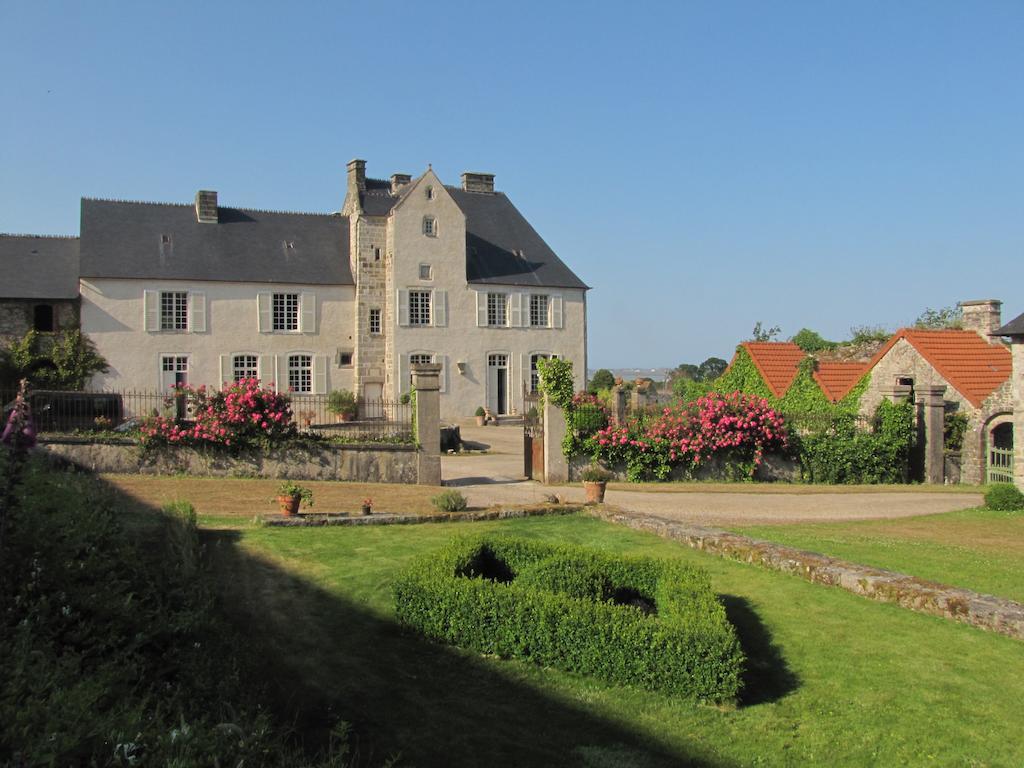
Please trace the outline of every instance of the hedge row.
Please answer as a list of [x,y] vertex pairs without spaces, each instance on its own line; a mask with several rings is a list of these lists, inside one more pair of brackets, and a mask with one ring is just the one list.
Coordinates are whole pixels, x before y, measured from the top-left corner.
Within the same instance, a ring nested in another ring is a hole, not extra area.
[[743,655],[735,632],[704,571],[672,561],[614,556],[578,547],[548,545],[519,539],[475,537],[455,540],[438,553],[417,560],[397,578],[393,589],[399,621],[434,639],[487,654],[529,659],[538,663],[689,698],[719,702],[734,700],[741,682]]

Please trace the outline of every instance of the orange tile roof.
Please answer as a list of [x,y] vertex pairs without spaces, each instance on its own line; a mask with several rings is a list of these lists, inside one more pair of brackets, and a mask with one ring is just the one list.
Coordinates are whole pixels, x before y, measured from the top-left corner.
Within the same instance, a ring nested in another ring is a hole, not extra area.
[[740,345],[746,349],[756,368],[774,396],[778,398],[782,397],[788,389],[797,375],[799,363],[808,355],[793,342],[745,342]]
[[905,328],[900,330],[884,345],[867,366],[873,368],[900,339],[906,339],[936,370],[946,381],[976,407],[981,407],[982,402],[1011,375],[1011,355],[1008,349],[1000,344],[989,344],[974,331],[954,330],[926,330]]
[[813,377],[826,396],[831,402],[836,403],[848,394],[868,370],[868,364],[863,361],[819,361]]

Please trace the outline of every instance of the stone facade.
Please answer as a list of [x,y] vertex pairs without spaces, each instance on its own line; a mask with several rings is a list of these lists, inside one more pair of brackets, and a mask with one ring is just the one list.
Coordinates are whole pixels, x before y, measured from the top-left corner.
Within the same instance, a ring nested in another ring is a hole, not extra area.
[[75,299],[65,299],[55,300],[2,298],[0,302],[0,343],[6,343],[21,338],[30,330],[35,328],[36,309],[39,305],[52,307],[53,331],[67,330],[79,327],[79,301]]

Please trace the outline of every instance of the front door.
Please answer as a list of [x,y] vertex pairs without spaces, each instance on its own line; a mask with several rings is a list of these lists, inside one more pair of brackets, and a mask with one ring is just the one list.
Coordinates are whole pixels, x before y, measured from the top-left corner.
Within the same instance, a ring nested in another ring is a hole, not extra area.
[[508,355],[501,353],[488,355],[488,379],[487,396],[488,408],[496,415],[503,415],[508,413]]

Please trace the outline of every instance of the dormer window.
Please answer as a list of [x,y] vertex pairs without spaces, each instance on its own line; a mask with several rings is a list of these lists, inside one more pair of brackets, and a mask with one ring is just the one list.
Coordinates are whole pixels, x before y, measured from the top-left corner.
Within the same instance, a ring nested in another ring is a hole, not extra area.
[[423,219],[423,223],[422,228],[423,234],[429,237],[437,237],[437,226],[436,219],[431,216],[425,216]]

